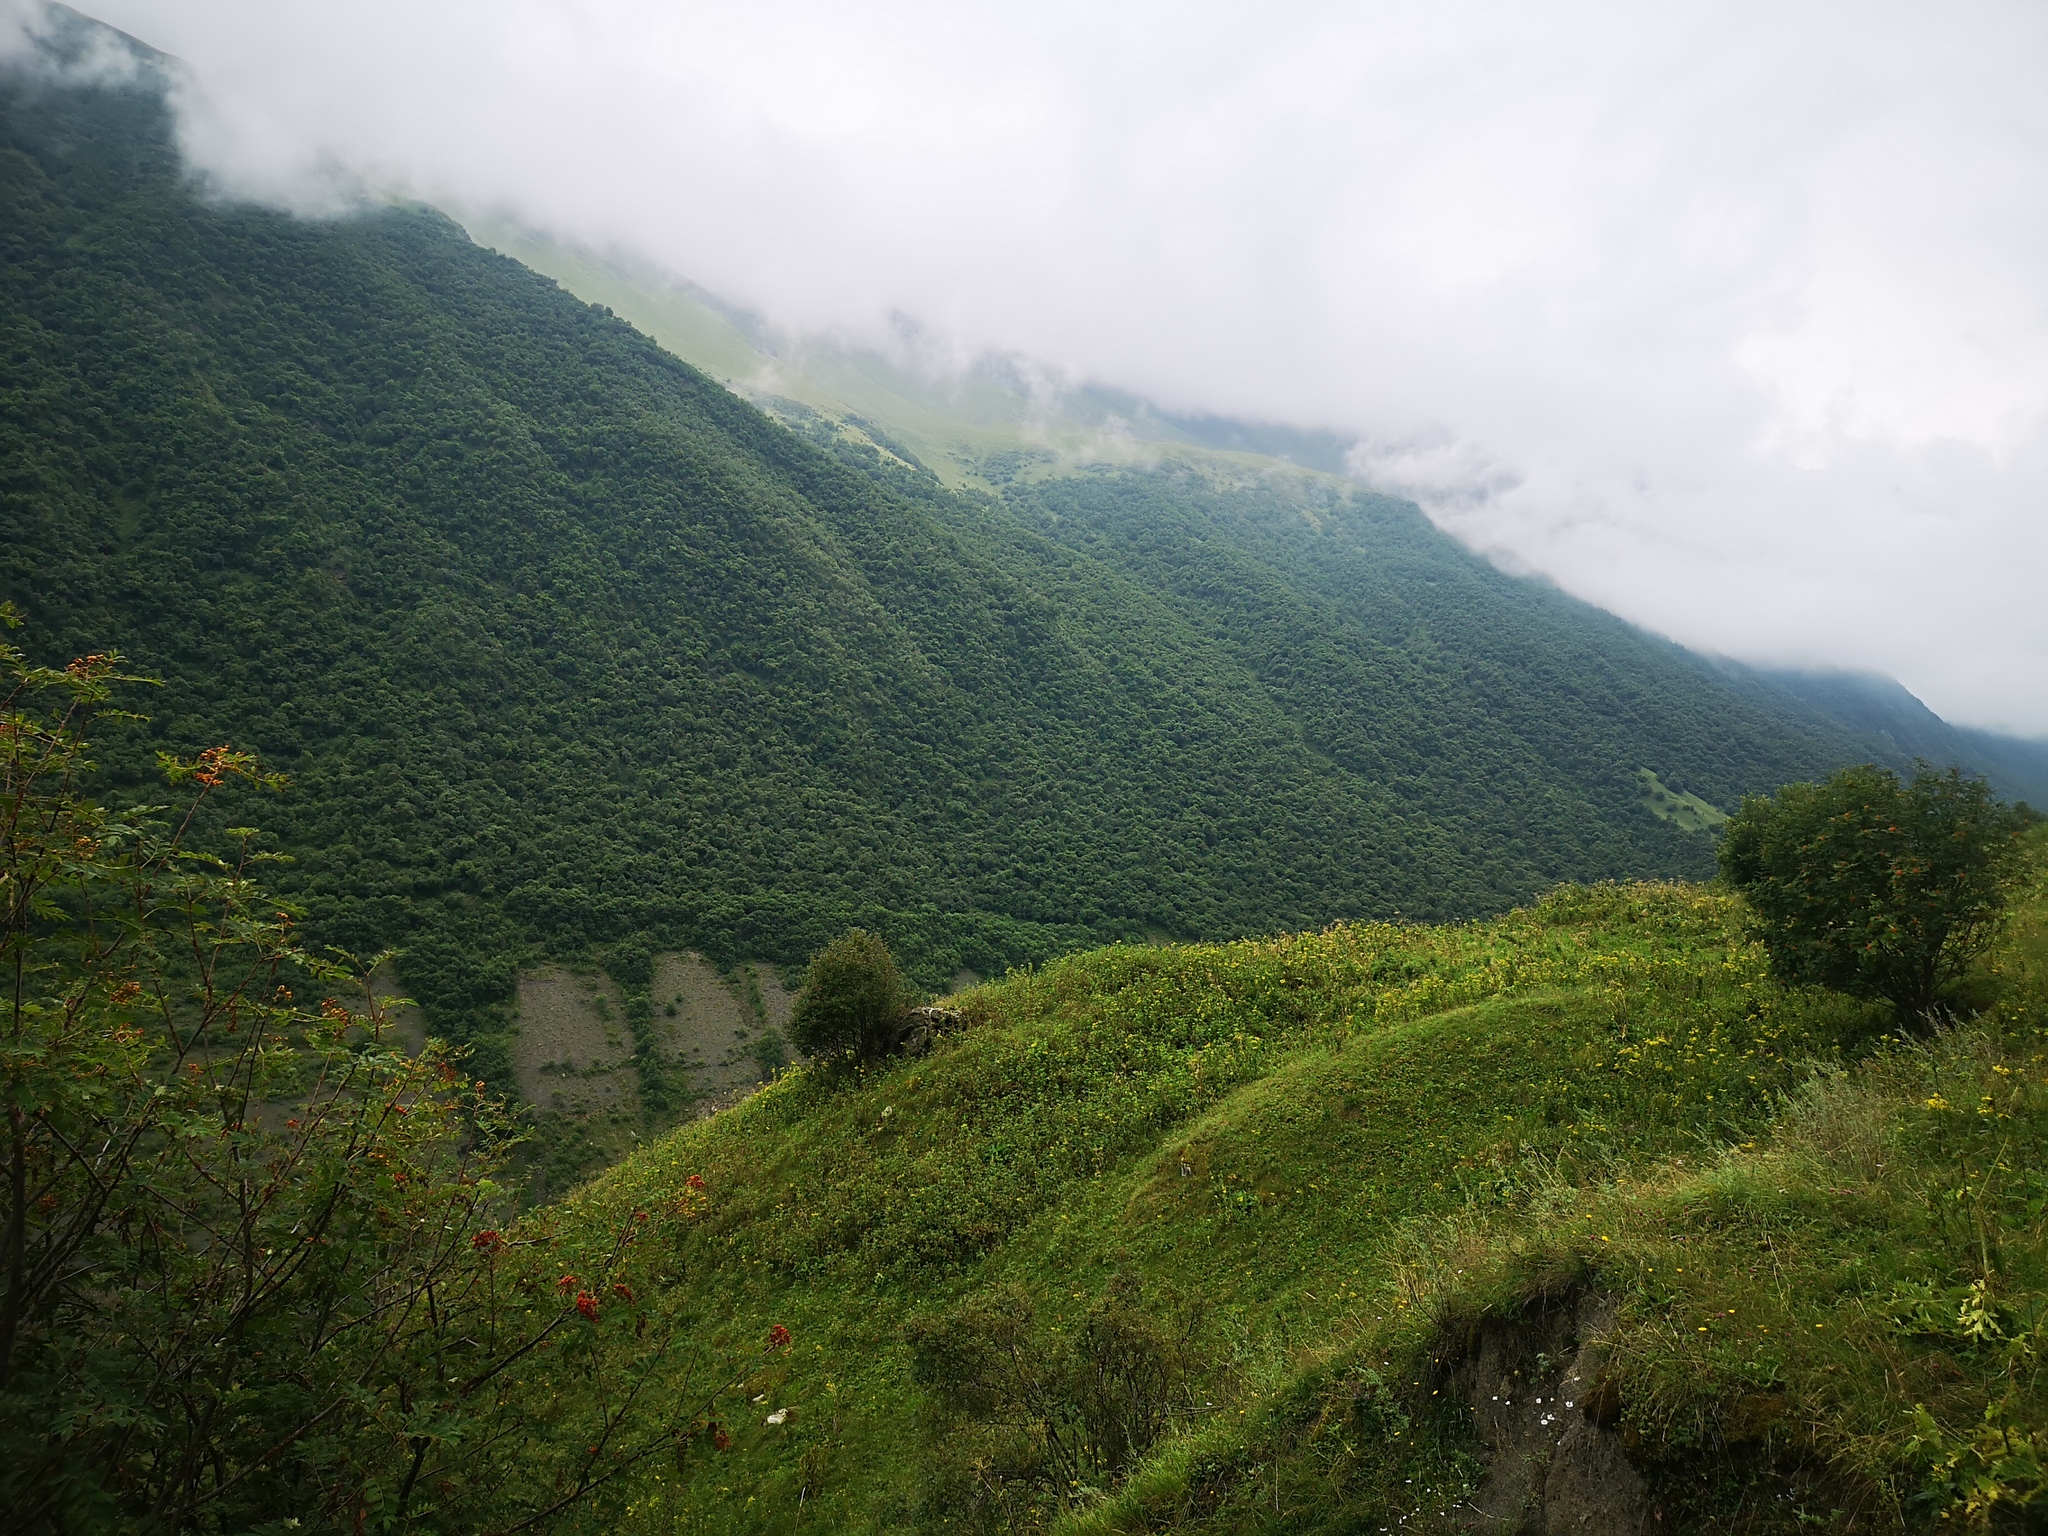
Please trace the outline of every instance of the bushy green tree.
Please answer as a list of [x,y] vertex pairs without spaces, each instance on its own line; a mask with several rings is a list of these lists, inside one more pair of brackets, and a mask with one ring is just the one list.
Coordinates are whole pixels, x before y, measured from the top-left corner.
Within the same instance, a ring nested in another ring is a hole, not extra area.
[[436,1042],[406,1052],[362,965],[323,960],[297,945],[295,916],[257,883],[266,860],[253,829],[218,826],[218,802],[238,785],[279,785],[249,754],[215,747],[191,761],[163,760],[179,803],[114,812],[83,795],[88,728],[122,679],[117,656],[89,655],[62,669],[38,667],[0,640],[0,1529],[22,1532],[281,1530],[517,1530],[599,1494],[640,1459],[669,1452],[749,1367],[720,1361],[657,1295],[673,1240],[642,1241],[696,1215],[702,1185],[575,1244],[556,1240],[543,1213],[515,1226],[501,1186],[505,1122],[460,1059]]
[[1888,1000],[1903,1018],[1924,1019],[1990,940],[2006,905],[2007,886],[2018,865],[2025,814],[1996,800],[1981,780],[1922,766],[1909,783],[1878,766],[1846,767],[1818,783],[1788,784],[1774,796],[1747,798],[1728,827],[1719,851],[1722,873],[1746,897],[1777,974],[1788,982],[1823,985],[1852,995]]
[[854,928],[814,955],[792,1012],[789,1031],[798,1048],[815,1057],[851,1055],[866,1061],[886,1056],[897,1037],[910,1001],[896,964],[884,940],[866,931]]

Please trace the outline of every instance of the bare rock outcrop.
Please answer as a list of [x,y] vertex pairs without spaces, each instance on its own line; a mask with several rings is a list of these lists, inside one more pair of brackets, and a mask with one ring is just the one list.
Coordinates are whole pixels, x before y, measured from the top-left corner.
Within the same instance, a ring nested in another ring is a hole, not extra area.
[[928,1005],[908,1010],[902,1017],[889,1054],[912,1057],[926,1054],[942,1037],[964,1026],[964,1018],[959,1010],[938,1005]]
[[1618,1428],[1619,1398],[1606,1372],[1605,1340],[1616,1320],[1613,1300],[1590,1295],[1514,1318],[1483,1323],[1451,1377],[1452,1388],[1469,1405],[1487,1450],[1488,1475],[1461,1511],[1463,1528],[1493,1536],[1639,1536],[1655,1528],[1645,1483],[1626,1457]]

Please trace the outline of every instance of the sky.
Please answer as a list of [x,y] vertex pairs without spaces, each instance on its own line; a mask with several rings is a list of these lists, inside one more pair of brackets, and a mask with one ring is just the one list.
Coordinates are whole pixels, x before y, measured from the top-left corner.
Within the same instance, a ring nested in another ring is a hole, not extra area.
[[1754,662],[1888,673],[1953,721],[2048,737],[2048,89],[2048,7],[2026,3],[1423,3],[805,3],[693,4],[664,0],[360,0],[334,7],[252,0],[101,0],[85,9],[187,63],[180,129],[191,161],[219,190],[329,216],[361,188],[503,212],[564,239],[637,255],[796,330],[879,342],[914,320],[927,358],[1010,352],[1183,409],[1356,433],[1359,478],[1410,497],[1472,546],[1687,644]]

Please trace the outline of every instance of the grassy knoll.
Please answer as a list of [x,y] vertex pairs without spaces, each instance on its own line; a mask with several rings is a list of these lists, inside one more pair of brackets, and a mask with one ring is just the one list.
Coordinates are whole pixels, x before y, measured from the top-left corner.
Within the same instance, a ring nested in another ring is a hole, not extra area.
[[[1866,1052],[1882,1016],[1837,998],[1787,993],[1771,982],[1730,901],[1691,886],[1572,888],[1494,922],[1433,928],[1362,924],[1266,942],[1099,950],[1014,975],[961,998],[970,1026],[927,1058],[858,1077],[807,1071],[632,1158],[545,1217],[573,1240],[670,1200],[691,1174],[705,1179],[709,1206],[675,1238],[667,1300],[738,1341],[780,1322],[798,1347],[748,1388],[761,1398],[722,1454],[700,1447],[643,1475],[598,1517],[623,1530],[1033,1528],[1066,1518],[1118,1529],[1202,1522],[1291,1528],[1424,1499],[1406,1479],[1446,1492],[1475,1473],[1474,1453],[1450,1415],[1431,1415],[1424,1359],[1449,1299],[1470,1308],[1526,1231],[1554,1236],[1646,1169],[1763,1139],[1782,1095]],[[1000,1314],[1018,1358],[1064,1360],[1111,1325],[1173,1329],[1189,1345],[1163,1388],[1165,1437],[1056,1486],[1034,1429],[1000,1408],[948,1408],[913,1379],[912,1338],[969,1341]],[[1356,1400],[1366,1351],[1385,1418],[1334,1467],[1311,1431],[1337,1382]]]
[[1481,1479],[1470,1417],[1438,1396],[1472,1339],[1590,1294],[1614,1303],[1606,1408],[1645,1479],[1652,1514],[1664,1530],[2037,1529],[2048,1490],[2048,1402],[2038,1366],[2048,1314],[2048,893],[2037,872],[2003,947],[1980,976],[1982,1012],[1928,1041],[1877,1040],[1855,1060],[1819,1070],[1785,1096],[1754,1135],[1709,1135],[1658,1157],[1615,1160],[1588,1178],[1561,1164],[1514,1200],[1476,1201],[1403,1232],[1409,1248],[1378,1274],[1373,1315],[1292,1355],[1280,1386],[1235,1429],[1188,1436],[1168,1446],[1115,1497],[1069,1518],[1070,1531],[1354,1529],[1357,1524],[1439,1524]]

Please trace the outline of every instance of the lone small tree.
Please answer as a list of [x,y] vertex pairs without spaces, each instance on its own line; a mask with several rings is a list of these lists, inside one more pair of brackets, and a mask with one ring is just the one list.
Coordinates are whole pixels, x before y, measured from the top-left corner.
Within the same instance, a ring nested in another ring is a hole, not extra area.
[[1745,895],[1779,978],[1890,1001],[1902,1018],[1924,1019],[1995,934],[2019,858],[2028,815],[1995,799],[1983,782],[1953,769],[1938,773],[1923,764],[1908,784],[1876,765],[1842,769],[1819,783],[1788,784],[1772,797],[1748,797],[1728,826],[1718,854],[1723,874]]
[[853,1055],[863,1060],[874,1060],[886,1055],[898,1036],[909,1001],[899,971],[882,938],[855,928],[834,941],[812,958],[790,1019],[790,1034],[800,1049],[810,1056]]

